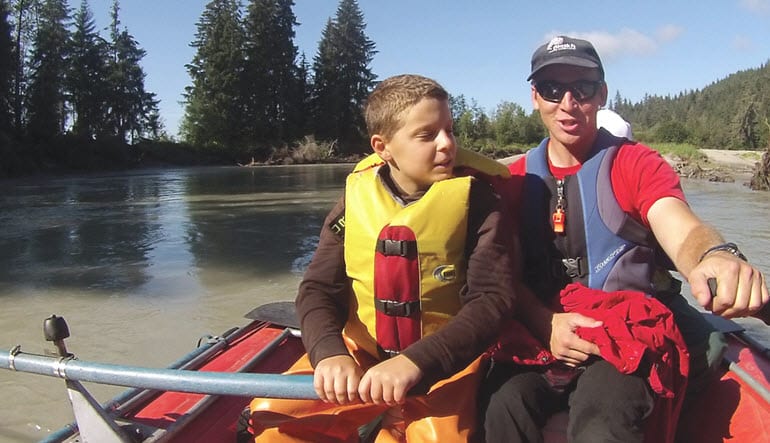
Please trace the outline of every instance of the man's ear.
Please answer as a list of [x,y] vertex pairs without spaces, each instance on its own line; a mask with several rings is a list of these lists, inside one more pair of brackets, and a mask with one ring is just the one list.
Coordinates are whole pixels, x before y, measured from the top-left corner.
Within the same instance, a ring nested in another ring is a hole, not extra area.
[[378,154],[382,160],[387,161],[391,160],[391,155],[387,147],[385,139],[379,134],[374,134],[370,140],[370,144],[374,152]]
[[533,110],[539,110],[539,107],[537,99],[537,92],[534,86],[535,85],[530,85],[531,87],[531,99],[533,106]]
[[603,81],[602,80],[601,92],[602,96],[601,105],[603,107],[606,105],[608,93],[608,89],[607,84]]

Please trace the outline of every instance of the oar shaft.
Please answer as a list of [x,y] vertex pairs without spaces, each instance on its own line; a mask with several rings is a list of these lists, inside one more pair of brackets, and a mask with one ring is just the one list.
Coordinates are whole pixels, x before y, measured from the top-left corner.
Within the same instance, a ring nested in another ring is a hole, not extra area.
[[261,397],[295,399],[317,399],[311,375],[291,375],[209,372],[203,372],[169,369],[159,369],[85,362],[79,360],[22,353],[13,354],[6,350],[0,350],[0,369],[8,369],[73,380],[111,385],[170,391],[248,397]]
[[747,385],[760,397],[767,403],[770,404],[770,390],[769,390],[747,372],[738,366],[738,363],[726,357],[725,360],[727,362],[729,370],[733,372],[737,377]]

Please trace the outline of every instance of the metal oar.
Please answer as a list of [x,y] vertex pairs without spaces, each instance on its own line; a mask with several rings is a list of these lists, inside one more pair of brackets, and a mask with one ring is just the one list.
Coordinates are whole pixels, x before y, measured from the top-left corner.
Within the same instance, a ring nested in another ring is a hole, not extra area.
[[15,347],[13,350],[0,350],[0,368],[55,377],[64,379],[112,385],[169,391],[223,395],[304,399],[317,397],[312,385],[312,375],[292,375],[202,372],[173,369],[160,369],[80,361],[73,358],[28,354]]

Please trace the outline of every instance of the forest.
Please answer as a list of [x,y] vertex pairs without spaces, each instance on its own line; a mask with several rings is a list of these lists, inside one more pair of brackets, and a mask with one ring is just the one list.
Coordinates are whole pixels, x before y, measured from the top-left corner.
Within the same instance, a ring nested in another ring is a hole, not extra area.
[[[366,34],[366,20],[356,0],[341,0],[322,32],[311,60],[294,45],[296,21],[293,0],[213,0],[207,3],[197,22],[191,45],[196,53],[185,67],[191,80],[183,92],[184,114],[178,138],[167,134],[154,92],[145,89],[142,60],[146,53],[127,27],[121,25],[119,0],[113,0],[106,36],[97,31],[88,0],[72,9],[66,0],[0,0],[0,178],[47,172],[99,170],[168,165],[352,161],[368,151],[360,108],[379,77],[370,67],[377,53],[376,44]],[[684,91],[674,96],[648,96],[633,104],[618,92],[607,104],[632,123],[636,137],[645,143],[671,142],[718,149],[766,149],[770,139],[770,68],[767,62],[757,68],[735,73],[697,90]],[[536,112],[527,113],[520,104],[503,101],[491,113],[480,108],[473,99],[458,94],[450,99],[459,145],[497,157],[524,150],[540,142],[545,133]]]

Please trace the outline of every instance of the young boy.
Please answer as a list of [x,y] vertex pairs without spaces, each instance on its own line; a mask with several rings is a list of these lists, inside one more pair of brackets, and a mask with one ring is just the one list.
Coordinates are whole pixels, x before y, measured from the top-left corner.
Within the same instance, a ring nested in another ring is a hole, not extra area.
[[[510,257],[511,241],[498,197],[489,184],[472,176],[493,180],[508,176],[506,168],[480,155],[457,149],[447,92],[435,81],[418,75],[400,75],[383,80],[369,96],[364,111],[373,154],[358,164],[346,181],[345,194],[326,218],[315,254],[300,285],[296,305],[309,362],[314,368],[314,387],[321,401],[306,402],[273,400],[251,402],[252,420],[264,441],[356,441],[358,427],[385,413],[378,439],[421,441],[466,441],[474,431],[479,355],[495,340],[502,319],[511,317],[515,299]],[[406,397],[412,388],[423,394],[429,386],[428,394]]]

